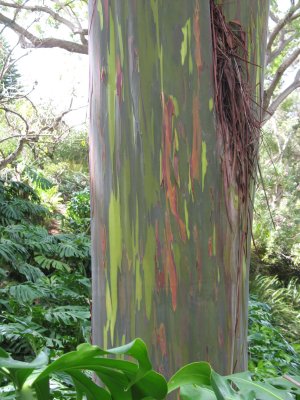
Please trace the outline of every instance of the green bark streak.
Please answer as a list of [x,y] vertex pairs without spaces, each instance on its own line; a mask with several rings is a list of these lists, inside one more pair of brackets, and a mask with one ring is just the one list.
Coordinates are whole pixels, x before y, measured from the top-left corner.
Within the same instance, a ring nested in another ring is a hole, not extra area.
[[119,198],[114,196],[112,191],[111,198],[109,208],[109,225],[110,267],[110,286],[109,297],[107,301],[107,305],[108,307],[106,311],[107,317],[110,322],[111,343],[114,345],[114,331],[116,322],[118,305],[118,269],[120,269],[122,260],[122,235],[121,224],[120,205]]

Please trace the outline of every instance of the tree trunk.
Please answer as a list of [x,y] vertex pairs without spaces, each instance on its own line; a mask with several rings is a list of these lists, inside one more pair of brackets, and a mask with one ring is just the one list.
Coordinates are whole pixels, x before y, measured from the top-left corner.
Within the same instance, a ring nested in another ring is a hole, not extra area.
[[[106,348],[140,337],[147,343],[155,367],[167,377],[185,363],[197,360],[208,360],[220,374],[243,370],[247,364],[247,315],[251,212],[251,172],[246,161],[231,150],[245,144],[236,142],[229,125],[228,110],[237,109],[235,100],[223,93],[221,97],[217,74],[218,56],[215,47],[220,39],[218,28],[212,28],[213,4],[208,0],[90,0],[90,7],[90,162],[91,184],[93,305],[92,314],[93,342]],[[263,69],[264,49],[268,7],[267,0],[234,0],[224,2],[221,15],[226,14],[226,26],[246,43],[246,53],[242,51],[233,60],[230,54],[225,57],[231,58],[242,99],[244,91],[241,80],[246,83],[253,100],[250,107],[258,116]],[[225,46],[234,49],[225,28]],[[244,128],[239,128],[239,134],[249,133],[247,116]],[[224,128],[220,113],[224,116],[228,137],[222,136]],[[257,148],[258,136],[253,137],[249,146]],[[245,115],[243,102],[237,112]],[[231,79],[226,84],[230,90]],[[255,153],[251,162],[255,165]],[[239,183],[242,175],[244,184]]]

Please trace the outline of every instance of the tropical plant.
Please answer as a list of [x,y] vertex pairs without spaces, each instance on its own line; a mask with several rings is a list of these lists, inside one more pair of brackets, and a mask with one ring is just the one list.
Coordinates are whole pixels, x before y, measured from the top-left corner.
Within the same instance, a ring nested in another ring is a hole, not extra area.
[[286,339],[281,332],[281,327],[274,325],[274,321],[273,310],[268,304],[257,301],[256,297],[253,295],[249,305],[249,315],[248,319],[249,323],[248,349],[249,353],[249,361],[248,368],[254,375],[254,379],[260,379],[268,377],[289,374],[300,374],[300,355],[290,343]]
[[299,162],[300,150],[299,141],[300,135],[299,112],[299,94],[294,94],[282,104],[277,113],[276,118],[270,120],[264,129],[260,154],[260,173],[256,193],[253,233],[255,245],[253,249],[261,262],[252,262],[254,268],[261,264],[258,270],[265,274],[269,273],[279,275],[282,280],[287,280],[294,276],[300,276],[300,245],[299,224],[300,220],[299,177],[300,171]]
[[[96,346],[85,344],[78,346],[77,350],[63,355],[48,365],[48,358],[46,352],[41,352],[36,359],[31,362],[21,362],[13,359],[2,349],[0,355],[0,371],[3,377],[1,393],[3,399],[15,396],[21,400],[47,400],[53,397],[53,390],[50,383],[50,377],[61,374],[69,376],[76,391],[77,399],[81,399],[85,396],[89,400],[109,399],[120,400],[140,400],[144,399],[163,400],[169,394],[180,388],[180,398],[185,400],[202,399],[214,400],[241,399],[265,399],[272,400],[297,398],[300,394],[300,377],[288,377],[269,380],[265,382],[253,382],[249,373],[241,373],[223,377],[212,370],[209,364],[205,362],[197,362],[184,366],[167,382],[164,377],[153,370],[145,344],[142,340],[137,339],[126,345],[106,351]],[[100,388],[85,371],[93,371],[104,386]],[[129,356],[136,361],[123,360],[124,356]],[[110,358],[106,356],[114,356],[117,358]],[[12,383],[13,386],[3,386]]]
[[268,276],[258,275],[251,283],[251,289],[252,293],[256,294],[259,300],[265,302],[269,306],[272,317],[272,321],[276,327],[278,327],[285,337],[292,343],[296,345],[299,341],[300,329],[300,290],[299,281],[294,278],[289,281],[288,284],[284,284],[277,276]]
[[[57,351],[69,349],[84,341],[88,341],[90,336],[90,301],[89,256],[90,248],[88,236],[79,233],[75,234],[61,232],[55,235],[48,232],[46,223],[48,218],[54,218],[48,208],[44,206],[36,190],[21,182],[2,180],[0,184],[0,271],[2,279],[0,290],[0,343],[17,357],[21,359],[29,355],[36,354],[44,347]],[[39,182],[38,186],[41,190],[44,181],[36,177],[34,182]]]
[[89,188],[85,188],[85,189],[79,192],[75,192],[68,204],[67,208],[68,224],[72,229],[72,230],[76,232],[81,231],[89,232],[90,228],[90,193]]
[[2,32],[0,35],[0,103],[5,97],[7,101],[10,97],[14,97],[15,94],[20,91],[21,87],[19,80],[20,75],[14,61],[11,56],[12,52],[6,39],[4,38]]

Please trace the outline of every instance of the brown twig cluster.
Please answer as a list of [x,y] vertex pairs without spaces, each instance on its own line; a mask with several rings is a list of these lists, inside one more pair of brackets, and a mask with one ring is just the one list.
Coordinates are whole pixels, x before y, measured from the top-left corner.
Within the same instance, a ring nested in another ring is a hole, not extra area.
[[246,37],[239,22],[235,21],[227,23],[221,9],[211,0],[211,20],[213,43],[213,68],[215,88],[215,104],[217,123],[217,128],[222,154],[222,167],[224,175],[224,183],[225,191],[235,183],[242,203],[247,203],[250,187],[250,180],[254,175],[257,154],[260,129],[260,123],[253,109],[249,79]]

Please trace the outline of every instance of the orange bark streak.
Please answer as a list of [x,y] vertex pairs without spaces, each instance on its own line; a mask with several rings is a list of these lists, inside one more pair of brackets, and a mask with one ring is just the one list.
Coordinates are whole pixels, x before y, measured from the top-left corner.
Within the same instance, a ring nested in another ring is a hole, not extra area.
[[176,267],[173,254],[172,246],[173,240],[173,236],[168,212],[166,212],[165,221],[165,234],[166,238],[164,248],[164,262],[166,273],[169,279],[169,284],[171,293],[172,303],[173,310],[175,311],[177,306],[177,289],[178,283],[177,276]]
[[199,112],[200,108],[199,101],[199,97],[194,95],[193,102],[193,140],[192,153],[190,161],[190,171],[191,181],[196,180],[200,181],[200,174],[201,142],[202,138],[200,125]]
[[157,336],[157,341],[159,345],[162,355],[162,356],[166,356],[167,354],[167,347],[166,336],[165,327],[163,323],[161,323],[158,329],[156,334]]

